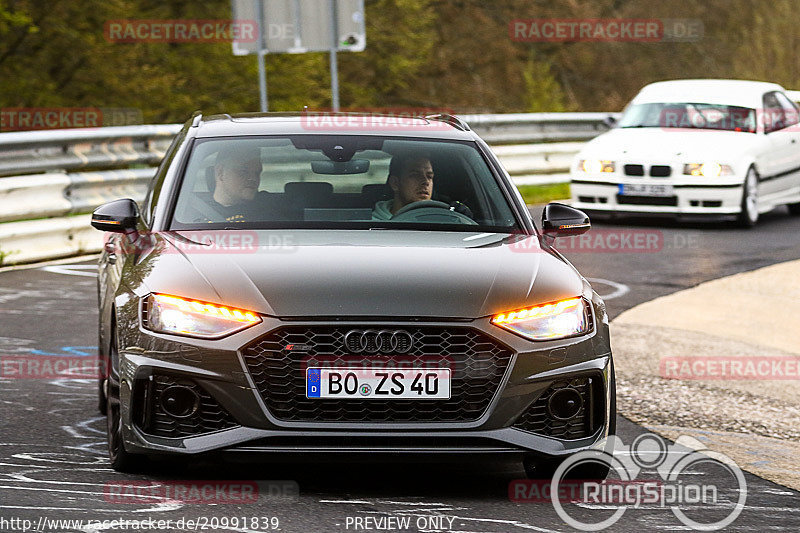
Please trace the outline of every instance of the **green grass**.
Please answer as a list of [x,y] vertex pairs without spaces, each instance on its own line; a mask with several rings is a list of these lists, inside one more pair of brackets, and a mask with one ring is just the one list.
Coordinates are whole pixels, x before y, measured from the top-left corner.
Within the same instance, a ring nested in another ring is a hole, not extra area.
[[536,185],[520,185],[518,188],[526,204],[538,204],[547,203],[551,201],[566,199],[570,197],[570,183],[556,183],[558,184]]

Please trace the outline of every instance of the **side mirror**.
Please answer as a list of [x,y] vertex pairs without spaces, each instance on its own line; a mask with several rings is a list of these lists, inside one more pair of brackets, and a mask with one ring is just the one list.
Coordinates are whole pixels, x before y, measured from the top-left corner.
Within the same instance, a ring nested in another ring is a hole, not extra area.
[[602,120],[603,124],[610,129],[614,128],[616,125],[618,121],[614,116],[610,115],[609,115]]
[[566,205],[558,203],[551,203],[546,205],[542,217],[542,226],[545,236],[554,239],[557,237],[579,235],[588,231],[591,227],[589,218],[584,212]]
[[102,205],[95,209],[92,215],[91,224],[97,230],[124,233],[133,230],[137,227],[137,221],[139,217],[139,212],[137,204],[132,199],[120,199]]

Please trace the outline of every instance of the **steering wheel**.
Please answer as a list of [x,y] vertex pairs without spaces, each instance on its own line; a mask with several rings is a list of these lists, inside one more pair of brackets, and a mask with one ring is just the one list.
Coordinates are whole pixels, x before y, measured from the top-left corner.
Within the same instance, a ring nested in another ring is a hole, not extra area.
[[394,221],[418,221],[422,222],[426,221],[444,223],[462,223],[476,225],[477,223],[467,216],[455,211],[446,203],[434,200],[424,200],[413,202],[400,209],[391,219]]

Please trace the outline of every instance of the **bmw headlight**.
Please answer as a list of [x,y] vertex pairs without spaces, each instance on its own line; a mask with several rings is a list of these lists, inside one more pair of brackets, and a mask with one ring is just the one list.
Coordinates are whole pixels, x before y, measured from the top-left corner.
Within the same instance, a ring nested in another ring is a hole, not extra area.
[[688,175],[702,177],[713,177],[729,175],[733,174],[733,170],[731,166],[713,162],[708,162],[704,163],[690,163],[684,165],[684,175]]
[[613,173],[615,170],[615,162],[608,160],[597,160],[588,159],[579,161],[579,167],[583,172],[592,174],[603,173]]
[[494,324],[531,340],[553,340],[588,333],[592,326],[589,316],[588,303],[582,297],[575,297],[546,304],[496,315],[490,320]]
[[261,322],[261,318],[253,312],[164,294],[150,294],[144,303],[146,311],[142,317],[144,327],[156,332],[207,338],[217,338],[228,335]]

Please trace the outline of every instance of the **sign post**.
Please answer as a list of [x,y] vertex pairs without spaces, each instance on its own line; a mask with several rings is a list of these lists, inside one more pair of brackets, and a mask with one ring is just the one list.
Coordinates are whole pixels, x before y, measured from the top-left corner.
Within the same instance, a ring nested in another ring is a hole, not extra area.
[[266,57],[264,11],[263,0],[257,0],[258,40],[257,58],[258,64],[259,85],[260,107],[261,112],[268,112],[268,105],[266,79],[266,72],[265,65]]
[[332,107],[336,112],[340,108],[337,52],[342,51],[356,52],[365,50],[366,36],[364,9],[364,0],[246,0],[232,0],[233,20],[254,20],[258,21],[259,35],[257,42],[233,41],[233,55],[255,54],[258,58],[261,111],[267,111],[266,78],[264,64],[266,53],[286,53],[329,52],[331,77]]
[[338,23],[337,0],[329,0],[331,14],[330,19],[331,27],[330,66],[332,101],[332,112],[339,112],[339,100],[338,65],[337,57],[338,43]]

